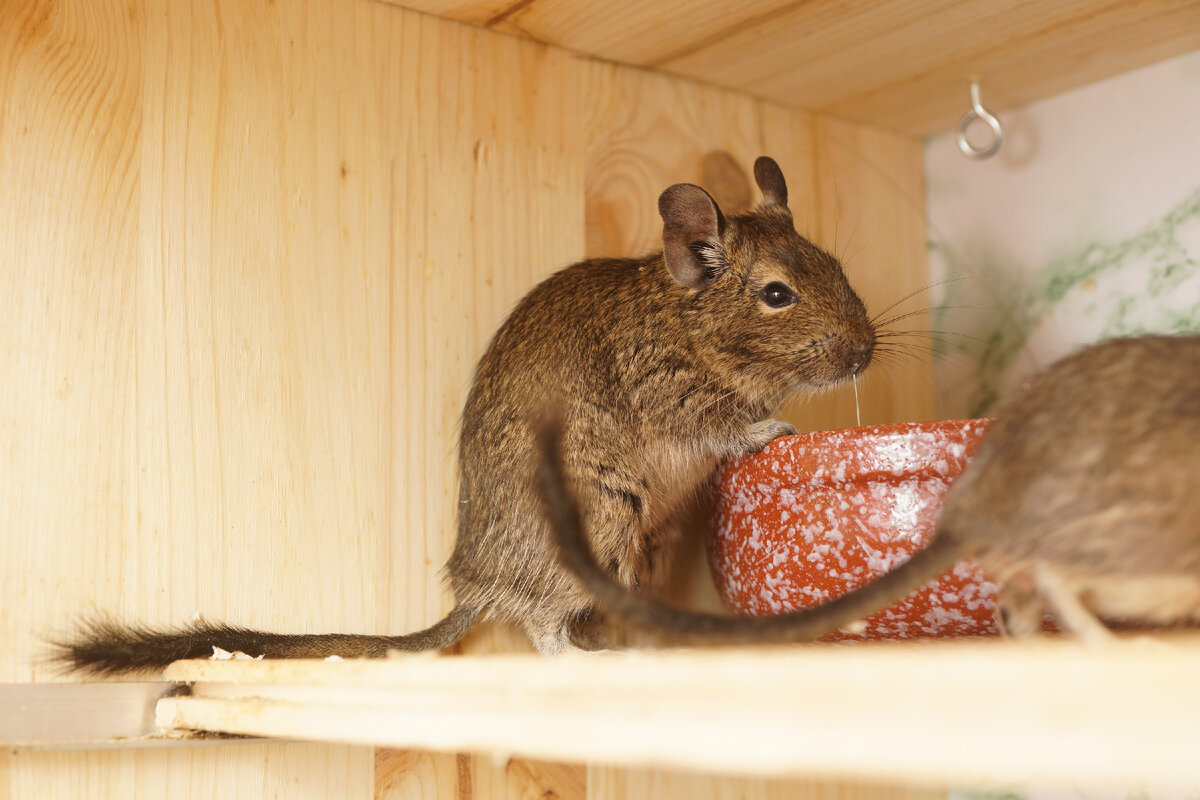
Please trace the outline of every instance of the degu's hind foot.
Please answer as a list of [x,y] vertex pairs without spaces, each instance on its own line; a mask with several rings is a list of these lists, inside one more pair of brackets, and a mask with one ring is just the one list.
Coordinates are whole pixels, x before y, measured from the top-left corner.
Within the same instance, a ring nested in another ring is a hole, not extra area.
[[541,632],[536,634],[531,632],[528,637],[540,655],[558,655],[566,653],[582,653],[591,652],[578,646],[571,641],[570,637],[561,632]]
[[530,640],[540,654],[553,655],[572,652],[592,652],[615,649],[608,637],[603,614],[589,607],[558,616],[526,621],[524,627]]
[[1081,601],[1079,594],[1059,572],[1045,563],[1039,563],[1034,568],[1034,576],[1038,593],[1048,606],[1056,621],[1063,629],[1074,635],[1087,645],[1092,646],[1109,644],[1115,639],[1114,635]]
[[1042,630],[1045,606],[1036,589],[1033,576],[1027,571],[1013,576],[1004,586],[996,600],[995,617],[1002,636],[1006,638],[1022,639],[1034,636]]
[[597,609],[591,608],[574,616],[568,627],[568,635],[572,643],[576,648],[589,652],[599,652],[620,649],[610,637],[605,615]]

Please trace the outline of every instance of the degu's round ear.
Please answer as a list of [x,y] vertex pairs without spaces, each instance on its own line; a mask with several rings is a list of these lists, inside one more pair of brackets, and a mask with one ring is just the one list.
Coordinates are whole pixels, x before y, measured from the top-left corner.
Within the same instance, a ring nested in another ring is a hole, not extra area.
[[667,188],[660,196],[658,206],[663,222],[663,247],[664,259],[668,270],[676,282],[685,287],[695,289],[701,288],[712,281],[723,264],[720,243],[726,220],[712,197],[700,187],[692,184],[677,184]]
[[756,159],[754,167],[755,179],[763,195],[764,205],[769,206],[775,205],[786,206],[788,198],[786,182],[783,174],[777,163],[771,157],[761,156]]

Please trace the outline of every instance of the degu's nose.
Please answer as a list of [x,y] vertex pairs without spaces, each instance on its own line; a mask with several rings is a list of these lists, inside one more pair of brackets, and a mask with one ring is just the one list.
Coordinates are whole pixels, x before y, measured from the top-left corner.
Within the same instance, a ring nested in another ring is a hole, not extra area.
[[853,344],[846,348],[844,364],[847,370],[852,373],[857,373],[864,369],[870,361],[873,353],[874,344],[870,341]]

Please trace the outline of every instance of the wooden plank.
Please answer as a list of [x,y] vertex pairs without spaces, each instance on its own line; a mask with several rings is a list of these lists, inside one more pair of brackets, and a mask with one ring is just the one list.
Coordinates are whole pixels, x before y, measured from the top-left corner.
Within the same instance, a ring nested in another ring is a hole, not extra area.
[[468,754],[448,755],[408,750],[379,749],[376,756],[376,800],[396,800],[419,797],[486,798],[490,800],[521,800],[539,798],[558,798],[562,800],[582,800],[588,793],[587,767],[514,758],[504,759]]
[[503,17],[509,16],[523,4],[521,0],[418,0],[402,3],[385,0],[384,1],[410,9],[468,23],[473,25],[482,26],[496,25]]
[[375,800],[408,800],[471,797],[470,756],[460,755],[411,750],[381,749],[375,749]]
[[[1117,3],[1091,3],[1073,16],[1043,19],[1037,30],[1026,31],[1018,26],[1026,10],[1053,9],[1058,3],[1018,4],[992,27],[973,19],[939,40],[925,42],[928,49],[945,53],[944,60],[924,71],[906,70],[893,61],[879,66],[891,79],[847,90],[844,96],[819,107],[828,116],[858,120],[918,135],[937,133],[956,125],[967,109],[969,81],[978,75],[985,84],[988,110],[998,113],[1200,49],[1200,6],[1190,0],[1136,0]],[[781,102],[803,99],[810,87],[793,85],[776,97]],[[974,33],[982,32],[982,40],[974,47],[963,47],[962,42]]]
[[620,0],[598,4],[582,0],[389,0],[420,10],[502,30],[618,62],[651,67],[735,89],[785,104],[921,136],[947,129],[965,112],[968,80],[982,74],[988,88],[989,108],[1005,110],[1200,48],[1200,7],[1191,0],[1059,0],[1037,3],[1003,0],[963,3],[950,0],[815,0],[799,3],[776,0],[673,0],[669,3]]
[[129,466],[135,459],[135,317],[137,305],[133,265],[138,257],[139,176],[136,162],[141,149],[141,26],[110,4],[68,8],[49,3],[27,3],[0,14],[0,186],[0,297],[5,298],[0,324],[0,533],[5,543],[0,575],[5,601],[0,603],[0,681],[29,681],[39,649],[33,631],[49,632],[94,591],[107,601],[119,592],[119,581],[94,580],[126,569],[134,551],[110,547],[109,533],[133,528],[138,508],[131,490]]
[[755,158],[767,152],[777,159],[788,181],[794,212],[802,225],[811,219],[815,200],[812,152],[812,118],[807,114],[777,107],[740,93],[720,90],[650,72],[625,69],[614,65],[589,62],[582,65],[582,92],[588,99],[583,120],[585,135],[587,255],[592,256],[635,256],[661,248],[662,223],[657,211],[657,196],[670,184],[682,181],[705,184],[704,157],[711,153],[726,153],[745,175],[753,204],[762,199],[750,173]]
[[476,797],[494,800],[605,800],[799,800],[946,800],[945,788],[887,786],[863,780],[821,781],[806,779],[732,777],[701,772],[554,763],[516,758],[498,759],[488,755],[447,755],[408,750],[380,750],[376,757],[376,800],[397,800],[401,798]]
[[164,747],[90,751],[0,750],[0,781],[6,798],[87,798],[97,800],[119,800],[132,797],[181,798],[252,798],[275,797],[300,798],[373,798],[371,783],[372,754],[369,748],[279,743],[218,745],[199,747]]
[[124,575],[115,604],[103,589],[73,603],[147,621],[178,624],[196,613],[253,626],[277,625],[282,615],[302,629],[371,624],[375,573],[366,573],[388,531],[386,465],[392,454],[379,438],[389,416],[389,327],[387,209],[375,86],[358,78],[378,68],[380,56],[371,39],[392,17],[360,4],[340,9],[318,2],[268,9],[238,3],[221,12],[200,2],[187,13],[179,7],[147,3],[145,141],[138,164],[142,180],[140,260],[130,271],[137,283],[137,452],[126,477],[139,508],[135,525],[103,534],[123,543]]
[[[926,133],[950,127],[965,110],[964,93],[971,73],[984,75],[997,107],[1003,109],[1014,91],[1026,102],[1160,59],[1163,46],[1173,55],[1200,48],[1200,35],[1193,29],[1200,20],[1200,9],[1185,0],[1147,0],[1117,4],[1092,0],[1060,0],[1032,5],[1008,0],[966,4],[945,0],[888,0],[876,2],[858,1],[847,14],[839,2],[806,3],[752,25],[680,57],[658,63],[660,67],[727,86],[757,86],[760,93],[775,100],[915,133]],[[1174,26],[1192,21],[1193,30],[1186,32]],[[892,116],[878,106],[887,96]],[[931,116],[922,129],[913,123]]]
[[922,784],[1035,781],[1049,785],[1142,785],[1148,790],[1185,791],[1200,785],[1192,734],[1200,702],[1190,683],[1200,663],[1200,639],[1189,638],[1122,641],[1098,651],[1065,641],[1041,641],[1018,645],[996,641],[619,654],[548,659],[521,655],[482,657],[404,657],[378,662],[179,662],[168,669],[168,678],[195,681],[196,696],[163,699],[157,715],[162,726],[441,750],[467,750],[570,761],[664,766],[722,773],[823,776],[839,775]]
[[677,798],[713,800],[947,800],[947,790],[940,787],[912,786],[887,786],[874,782],[851,778],[839,781],[806,779],[731,777],[675,770],[624,769],[596,766],[588,769],[589,785],[607,800],[641,800],[645,798]]

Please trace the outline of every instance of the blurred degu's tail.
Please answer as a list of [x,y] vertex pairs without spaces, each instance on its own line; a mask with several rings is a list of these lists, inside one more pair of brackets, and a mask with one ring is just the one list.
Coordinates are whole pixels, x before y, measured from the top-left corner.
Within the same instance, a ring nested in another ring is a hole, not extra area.
[[820,606],[771,617],[733,617],[681,609],[629,591],[599,566],[588,542],[579,508],[563,473],[559,444],[562,432],[557,424],[547,423],[538,431],[540,456],[537,481],[560,561],[584,586],[603,610],[640,627],[714,643],[759,643],[771,641],[809,641],[876,612],[932,580],[965,555],[964,548],[950,535],[939,535],[930,545],[875,581]]
[[271,659],[323,658],[330,656],[380,658],[392,650],[415,651],[442,649],[460,640],[479,618],[479,611],[459,603],[445,618],[426,629],[406,635],[388,636],[345,634],[282,634],[257,631],[218,623],[198,622],[171,629],[157,629],[140,625],[128,625],[105,619],[86,621],[74,634],[51,642],[54,660],[70,670],[97,675],[115,675],[159,670],[175,660],[212,657],[215,648],[230,652]]

